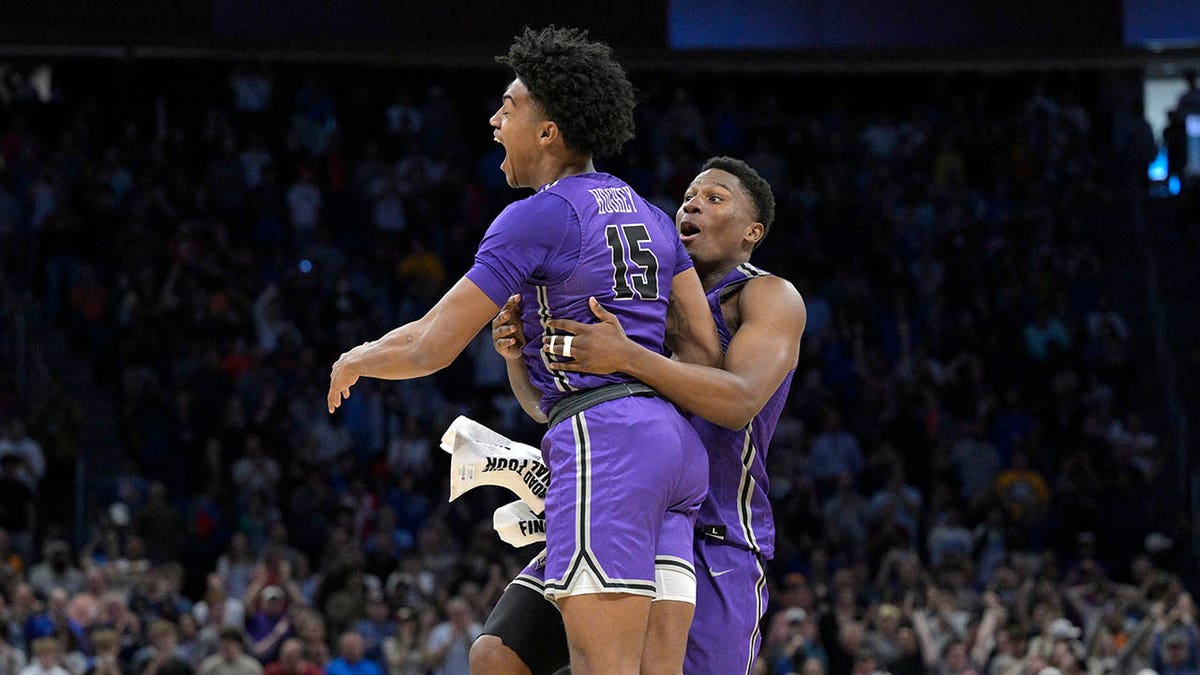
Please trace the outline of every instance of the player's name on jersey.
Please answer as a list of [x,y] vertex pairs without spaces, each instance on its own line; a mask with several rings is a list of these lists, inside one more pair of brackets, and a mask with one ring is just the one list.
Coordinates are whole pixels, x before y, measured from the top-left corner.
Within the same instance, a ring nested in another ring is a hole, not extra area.
[[627,186],[621,187],[588,189],[595,199],[600,214],[621,213],[633,213],[637,211],[631,188]]
[[534,462],[527,459],[516,459],[489,457],[483,469],[484,473],[496,471],[511,471],[520,475],[523,481],[537,497],[544,499],[547,491],[550,474],[549,470],[539,462]]

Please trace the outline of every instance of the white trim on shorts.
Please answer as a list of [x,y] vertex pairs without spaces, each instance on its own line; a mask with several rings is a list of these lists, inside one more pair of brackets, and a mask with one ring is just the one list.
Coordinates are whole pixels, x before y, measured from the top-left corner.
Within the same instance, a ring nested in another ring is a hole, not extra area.
[[697,587],[696,574],[692,565],[685,560],[677,557],[664,555],[656,557],[656,585],[657,591],[653,601],[671,601],[684,602],[692,605],[696,605]]

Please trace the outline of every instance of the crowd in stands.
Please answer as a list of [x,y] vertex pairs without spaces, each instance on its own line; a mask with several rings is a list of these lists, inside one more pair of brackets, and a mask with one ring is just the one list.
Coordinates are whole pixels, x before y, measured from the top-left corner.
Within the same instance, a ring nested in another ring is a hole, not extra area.
[[[71,514],[73,469],[87,426],[71,393],[57,386],[32,410],[9,362],[0,365],[0,675],[160,674],[398,675],[466,673],[467,648],[506,583],[536,551],[512,551],[491,532],[491,511],[512,496],[479,490],[447,504],[447,458],[436,446],[442,430],[460,413],[535,445],[539,428],[522,416],[485,332],[448,371],[419,381],[359,384],[336,416],[324,412],[328,367],[341,351],[421,315],[465,270],[490,218],[518,194],[506,188],[487,121],[505,84],[501,71],[355,71],[262,64],[63,63],[52,85],[7,76],[0,98],[0,255],[9,287],[27,294],[85,357],[120,413],[113,471],[85,476],[83,513]],[[1023,674],[1200,673],[1200,646],[1180,534],[1185,510],[1169,485],[1173,452],[1153,427],[1123,292],[1112,283],[1139,161],[1155,146],[1145,122],[1107,101],[1090,78],[960,77],[671,76],[639,73],[638,136],[622,156],[600,164],[672,213],[702,160],[717,153],[743,157],[774,185],[780,218],[755,262],[795,282],[807,302],[808,324],[791,396],[770,451],[771,494],[779,533],[760,673]],[[781,87],[814,92],[814,98],[784,105]],[[83,538],[72,537],[72,517],[85,522]]]

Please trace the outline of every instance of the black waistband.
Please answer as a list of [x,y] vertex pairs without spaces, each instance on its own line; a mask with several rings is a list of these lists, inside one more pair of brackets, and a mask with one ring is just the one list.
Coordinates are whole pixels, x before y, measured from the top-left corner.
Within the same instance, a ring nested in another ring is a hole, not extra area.
[[548,413],[548,427],[553,427],[559,422],[601,403],[629,396],[656,396],[657,394],[652,388],[642,383],[616,383],[570,394],[557,402]]

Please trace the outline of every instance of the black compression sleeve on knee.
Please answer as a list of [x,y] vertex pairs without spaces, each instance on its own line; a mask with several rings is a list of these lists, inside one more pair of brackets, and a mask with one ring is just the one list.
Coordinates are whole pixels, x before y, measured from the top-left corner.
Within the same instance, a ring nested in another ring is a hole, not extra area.
[[510,584],[489,616],[482,633],[496,636],[523,661],[534,675],[553,675],[569,664],[569,654],[563,621],[558,609],[536,591],[520,584]]

